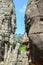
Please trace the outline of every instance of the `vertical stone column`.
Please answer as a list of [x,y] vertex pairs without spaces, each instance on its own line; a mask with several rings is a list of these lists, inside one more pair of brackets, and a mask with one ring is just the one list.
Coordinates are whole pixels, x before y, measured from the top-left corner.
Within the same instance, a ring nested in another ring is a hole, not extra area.
[[5,42],[5,50],[4,61],[6,60],[7,56],[7,44]]

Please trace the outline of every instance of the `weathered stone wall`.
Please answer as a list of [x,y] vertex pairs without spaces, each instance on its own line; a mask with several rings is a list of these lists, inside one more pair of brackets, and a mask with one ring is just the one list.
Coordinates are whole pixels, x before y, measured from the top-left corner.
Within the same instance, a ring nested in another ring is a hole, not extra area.
[[[15,9],[15,5],[13,4],[13,0],[0,0],[0,59],[6,59],[9,48],[10,48],[10,51],[14,43],[14,35],[16,27],[16,18]],[[2,56],[1,57],[1,55],[2,55]]]
[[27,5],[25,16],[25,29],[27,33],[28,38],[29,36],[30,48],[30,52],[31,58],[33,63],[41,63],[41,65],[43,65],[43,0],[29,0],[28,4]]

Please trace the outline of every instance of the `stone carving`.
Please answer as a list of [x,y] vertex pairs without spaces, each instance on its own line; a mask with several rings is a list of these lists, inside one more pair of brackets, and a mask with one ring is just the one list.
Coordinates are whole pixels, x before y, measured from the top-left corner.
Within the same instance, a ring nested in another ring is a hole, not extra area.
[[28,45],[29,40],[27,36],[27,33],[25,31],[23,38],[22,43],[26,45],[27,43]]
[[[43,0],[29,0],[29,2],[26,9],[26,13],[25,13],[25,29],[27,33],[27,36],[29,37],[29,42],[30,42],[30,55],[31,55],[32,62],[35,63],[36,65],[38,64],[38,65],[43,65]],[[38,63],[39,63],[39,64]]]
[[[11,50],[12,47],[14,42],[14,35],[16,27],[16,20],[15,9],[15,5],[13,4],[13,0],[0,0],[0,60],[6,60],[8,51],[9,51],[9,48]],[[11,52],[12,51],[10,51],[10,52]]]

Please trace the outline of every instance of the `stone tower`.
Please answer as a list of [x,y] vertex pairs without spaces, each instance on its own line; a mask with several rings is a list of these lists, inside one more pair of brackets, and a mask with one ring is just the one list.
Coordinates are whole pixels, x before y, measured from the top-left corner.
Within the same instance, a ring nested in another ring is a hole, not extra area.
[[8,53],[9,52],[11,52],[11,49],[14,47],[12,47],[14,43],[14,35],[16,27],[16,17],[15,10],[15,6],[13,2],[13,0],[0,0],[0,61],[5,60],[6,60]]
[[[25,28],[27,35],[29,39],[30,45],[30,53],[32,62],[36,64],[36,65],[43,65],[43,0],[29,0],[29,2],[28,2],[25,14]],[[38,64],[38,63],[39,63],[40,64]]]

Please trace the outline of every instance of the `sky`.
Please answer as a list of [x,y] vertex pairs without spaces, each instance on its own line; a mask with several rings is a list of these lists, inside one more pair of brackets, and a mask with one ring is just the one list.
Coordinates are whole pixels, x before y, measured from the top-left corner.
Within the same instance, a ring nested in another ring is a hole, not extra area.
[[16,23],[17,25],[16,34],[24,34],[25,30],[24,18],[26,7],[28,0],[13,0],[14,4],[15,4],[16,16]]

